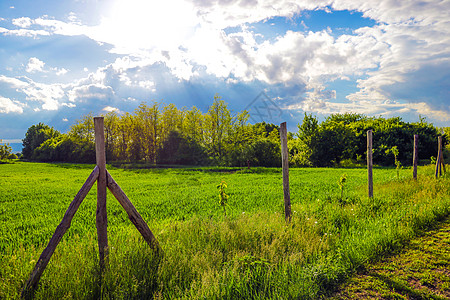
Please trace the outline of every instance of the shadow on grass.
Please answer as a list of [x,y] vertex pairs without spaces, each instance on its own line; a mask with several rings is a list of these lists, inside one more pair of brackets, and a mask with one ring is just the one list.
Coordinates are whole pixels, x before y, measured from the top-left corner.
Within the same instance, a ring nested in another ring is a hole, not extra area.
[[376,278],[385,283],[389,288],[397,293],[410,299],[418,300],[433,299],[439,300],[446,299],[441,297],[427,293],[428,292],[413,289],[403,282],[393,279],[387,276],[375,273],[369,273],[368,275],[372,277]]

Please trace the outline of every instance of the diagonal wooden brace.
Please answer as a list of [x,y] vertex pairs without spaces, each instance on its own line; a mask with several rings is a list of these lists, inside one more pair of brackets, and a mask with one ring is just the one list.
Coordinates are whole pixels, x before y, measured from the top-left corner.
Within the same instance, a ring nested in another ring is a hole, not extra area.
[[144,239],[152,249],[159,252],[161,250],[159,245],[155,237],[145,221],[143,219],[131,202],[123,191],[118,184],[117,184],[108,171],[107,172],[107,187],[119,202],[124,209],[127,213],[129,218],[143,237]]
[[99,168],[96,166],[71,203],[59,225],[57,227],[51,239],[39,258],[39,259],[28,280],[22,291],[21,298],[30,298],[38,284],[39,280],[49,261],[57,246],[66,232],[71,227],[71,222],[77,210],[95,182],[97,181],[99,174]]

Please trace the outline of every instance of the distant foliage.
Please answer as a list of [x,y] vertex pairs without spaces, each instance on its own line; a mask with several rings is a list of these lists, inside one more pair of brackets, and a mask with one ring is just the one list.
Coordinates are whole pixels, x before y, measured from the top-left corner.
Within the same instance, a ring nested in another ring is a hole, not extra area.
[[0,161],[3,161],[13,159],[17,159],[17,157],[16,155],[12,153],[12,149],[9,145],[8,143],[4,144],[0,144]]
[[[406,123],[399,117],[390,118],[386,119],[382,117],[368,117],[361,114],[348,113],[331,115],[323,122],[319,124],[317,118],[305,113],[303,121],[298,125],[297,142],[292,144],[290,160],[293,166],[331,166],[336,165],[345,160],[361,161],[366,155],[366,138],[368,129],[373,129],[373,162],[380,165],[393,165],[392,161],[386,153],[395,146],[399,153],[395,164],[408,165],[412,163],[414,133],[419,135],[419,159],[429,159],[432,155],[436,155],[437,143],[437,137],[441,134],[439,130],[423,118],[417,123]],[[445,146],[448,142],[448,137],[444,136],[443,141]]]
[[[115,111],[104,115],[106,157],[108,161],[143,162],[154,164],[209,165],[245,167],[249,166],[281,167],[281,156],[279,126],[274,124],[266,123],[249,124],[249,114],[246,110],[234,114],[222,98],[216,95],[207,112],[203,113],[196,107],[179,109],[175,105],[154,102],[150,105],[142,102],[134,112],[120,115]],[[392,159],[385,152],[396,146],[399,153],[395,164],[408,165],[412,163],[413,134],[419,134],[419,159],[429,160],[431,156],[436,155],[437,137],[443,133],[422,118],[416,123],[407,123],[398,117],[386,119],[381,117],[368,117],[361,114],[333,114],[320,123],[315,116],[305,113],[303,120],[298,126],[296,134],[288,133],[289,165],[298,167],[347,165],[364,162],[366,155],[366,131],[373,129],[373,158],[376,165],[392,165]],[[40,123],[29,128],[23,141],[23,158],[38,161],[84,162],[95,163],[94,127],[93,114],[87,114],[74,123],[67,134],[62,134],[47,125]],[[449,138],[448,128],[443,140],[445,146]],[[448,156],[449,150],[443,156]]]
[[23,151],[22,149],[23,158],[33,160],[37,160],[36,153],[35,155],[35,150],[40,147],[41,144],[50,139],[57,138],[61,135],[60,132],[49,126],[42,123],[38,123],[37,125],[33,125],[28,129],[24,139],[23,140]]
[[206,158],[205,149],[194,140],[188,138],[184,136],[178,131],[175,130],[170,132],[167,138],[163,143],[161,148],[158,151],[158,162],[162,164],[181,165],[201,165],[207,163]]

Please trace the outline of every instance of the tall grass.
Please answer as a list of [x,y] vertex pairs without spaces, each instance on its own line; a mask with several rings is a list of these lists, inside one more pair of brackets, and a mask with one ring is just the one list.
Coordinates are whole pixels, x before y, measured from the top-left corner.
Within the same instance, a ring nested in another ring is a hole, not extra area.
[[[293,218],[290,224],[285,223],[281,207],[277,202],[282,202],[281,180],[275,179],[281,174],[270,169],[265,173],[220,173],[201,171],[149,171],[135,172],[115,170],[113,175],[132,200],[137,199],[138,209],[146,217],[164,251],[162,256],[155,256],[136,231],[113,203],[107,203],[111,223],[109,239],[110,250],[109,265],[104,275],[99,274],[94,220],[96,216],[87,214],[96,199],[88,199],[85,207],[75,217],[73,225],[85,218],[91,218],[90,223],[74,229],[59,245],[43,276],[35,295],[36,299],[164,299],[168,298],[247,299],[289,298],[314,299],[325,297],[360,266],[400,247],[409,239],[450,214],[450,182],[448,178],[434,179],[432,167],[419,168],[418,181],[407,179],[397,180],[394,169],[375,171],[384,176],[375,187],[375,198],[367,199],[364,183],[365,170],[346,169],[348,184],[342,199],[337,183],[344,170],[328,169],[298,169],[291,172],[293,204]],[[3,239],[0,266],[0,299],[16,299],[46,242],[15,241],[19,235],[16,231],[9,232],[11,241]],[[173,198],[175,191],[166,191],[168,199],[139,198],[139,193],[146,193],[145,185],[152,185],[160,197],[158,182],[149,180],[149,175],[157,177],[161,186],[177,179],[173,188],[181,189],[185,199]],[[231,214],[225,218],[217,204],[217,184],[224,176],[229,186]],[[163,218],[150,218],[157,210],[152,206],[166,206],[171,201],[178,203],[179,215],[175,211]],[[198,213],[202,208],[192,204],[199,193],[217,206],[209,208],[207,201],[200,202],[206,212]],[[144,177],[147,181],[139,181],[143,186],[132,188],[131,178]],[[3,234],[9,210],[3,210],[0,218]],[[252,186],[246,189],[247,196],[235,186]],[[55,227],[43,231],[48,235]],[[202,194],[198,188],[209,189]],[[187,215],[186,205],[193,213]],[[233,197],[245,203],[233,202]],[[264,183],[265,189],[255,183]],[[6,195],[0,193],[1,202]],[[267,196],[275,198],[273,204]],[[22,198],[16,200],[27,202]]]

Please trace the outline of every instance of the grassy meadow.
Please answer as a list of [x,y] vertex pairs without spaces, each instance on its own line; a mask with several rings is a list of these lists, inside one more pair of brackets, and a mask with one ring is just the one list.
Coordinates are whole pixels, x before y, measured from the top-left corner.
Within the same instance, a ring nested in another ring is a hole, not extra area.
[[[245,299],[278,298],[314,299],[330,295],[338,285],[362,265],[399,248],[407,240],[450,214],[450,180],[448,176],[435,180],[433,166],[420,167],[418,181],[412,180],[411,169],[403,168],[398,179],[395,168],[374,168],[374,199],[366,198],[366,169],[305,168],[289,170],[293,218],[289,226],[284,222],[281,168],[254,168],[250,170],[231,168],[122,169],[109,166],[108,170],[147,222],[162,247],[164,256],[156,257],[142,239],[117,201],[108,193],[109,266],[103,275],[99,276],[95,222],[96,192],[95,186],[81,205],[43,275],[35,299],[161,299],[172,298]],[[27,163],[0,164],[0,299],[16,299],[35,264],[72,200],[95,165]],[[219,204],[217,185],[223,180],[229,185],[225,192],[229,195],[226,218]],[[342,199],[337,182],[344,173],[347,177]]]

